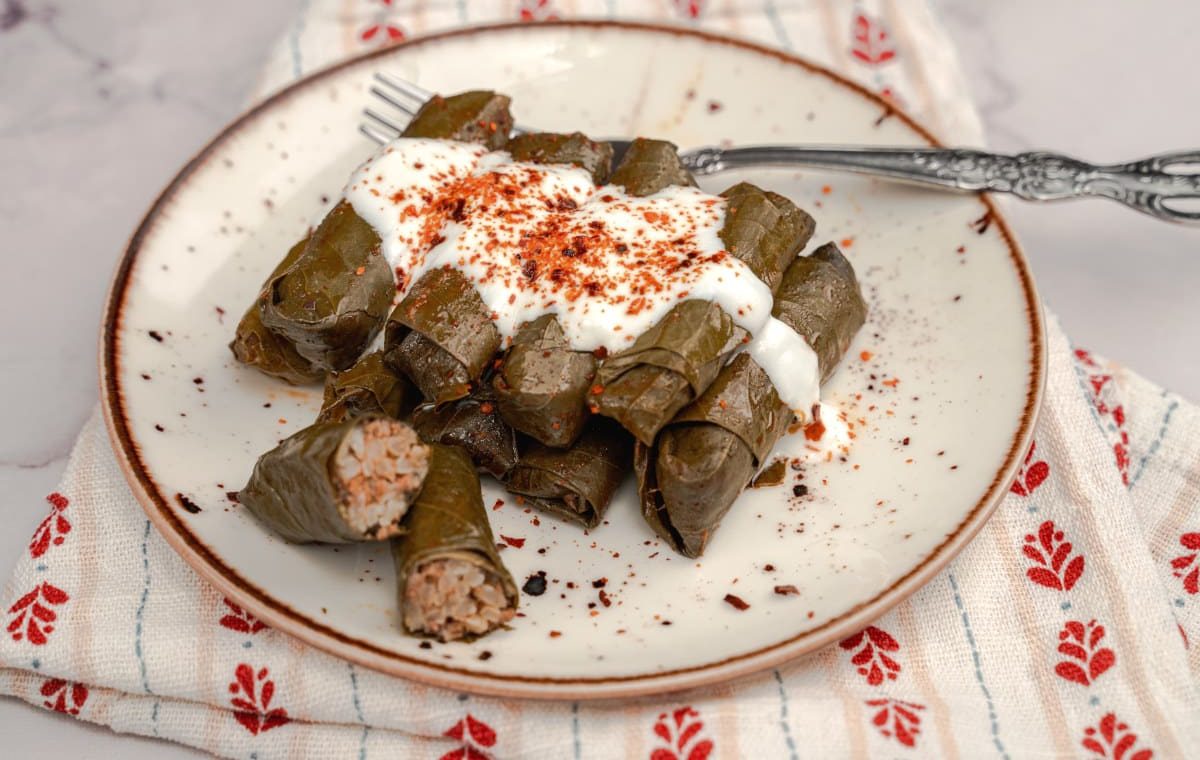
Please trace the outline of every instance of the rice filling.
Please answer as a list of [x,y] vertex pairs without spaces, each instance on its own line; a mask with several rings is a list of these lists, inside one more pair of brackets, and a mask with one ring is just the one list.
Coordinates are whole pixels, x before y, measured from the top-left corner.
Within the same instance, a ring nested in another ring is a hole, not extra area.
[[465,559],[445,557],[424,562],[418,566],[407,580],[403,603],[404,624],[411,631],[435,636],[443,642],[484,634],[512,619],[515,612],[506,595],[500,578],[493,572]]
[[367,538],[381,540],[399,534],[401,521],[422,487],[429,465],[429,451],[409,426],[396,420],[384,418],[371,418],[353,427],[341,442],[334,456],[334,473],[338,491],[338,510],[345,523]]

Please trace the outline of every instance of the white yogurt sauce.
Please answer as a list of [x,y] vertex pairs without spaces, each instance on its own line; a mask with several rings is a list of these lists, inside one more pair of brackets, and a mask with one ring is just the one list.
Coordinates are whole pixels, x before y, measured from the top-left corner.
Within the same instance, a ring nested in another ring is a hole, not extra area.
[[765,370],[785,403],[805,416],[820,397],[816,355],[801,336],[771,316],[772,294],[747,265],[726,252],[718,234],[724,224],[725,199],[689,187],[671,187],[649,197],[632,197],[616,186],[595,187],[588,172],[573,166],[515,162],[505,151],[489,152],[480,145],[428,139],[400,138],[384,146],[352,175],[343,196],[382,238],[382,253],[396,274],[400,296],[429,269],[454,267],[473,282],[502,336],[511,338],[521,324],[547,313],[555,313],[572,348],[583,351],[624,349],[684,299],[712,300],[754,337],[746,348]]

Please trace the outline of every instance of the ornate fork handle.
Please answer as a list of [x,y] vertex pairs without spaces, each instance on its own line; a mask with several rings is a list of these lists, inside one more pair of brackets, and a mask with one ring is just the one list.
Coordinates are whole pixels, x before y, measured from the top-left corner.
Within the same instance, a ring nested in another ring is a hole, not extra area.
[[1166,200],[1200,201],[1200,175],[1193,171],[1167,171],[1173,166],[1200,164],[1200,151],[1171,153],[1123,164],[1093,165],[1064,155],[1046,152],[1031,152],[1008,155],[966,149],[900,148],[807,148],[784,146],[758,146],[727,149],[707,148],[685,153],[685,162],[695,174],[707,174],[722,170],[766,165],[798,165],[856,172],[971,192],[988,191],[1012,193],[1026,200],[1045,201],[1088,196],[1109,198],[1161,219],[1179,222],[1200,222],[1200,211],[1173,207]]

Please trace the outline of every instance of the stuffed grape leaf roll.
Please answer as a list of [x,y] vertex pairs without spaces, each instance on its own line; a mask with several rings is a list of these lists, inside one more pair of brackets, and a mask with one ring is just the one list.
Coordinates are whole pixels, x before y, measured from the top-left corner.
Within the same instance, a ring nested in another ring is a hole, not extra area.
[[317,421],[341,421],[370,413],[396,418],[402,417],[406,406],[410,406],[415,393],[406,380],[388,367],[383,360],[381,351],[375,351],[364,356],[351,367],[343,371],[330,373],[326,379],[322,406]]
[[[395,292],[395,276],[381,252],[381,239],[345,199],[337,204],[315,229],[298,258],[271,279],[261,306],[262,323],[281,339],[290,342],[299,355],[321,370],[342,370],[352,365],[385,323]],[[446,98],[436,96],[426,103],[402,133],[402,137],[420,137],[480,142],[494,149],[504,145],[512,124],[507,97],[486,91],[472,91]]]
[[[571,349],[555,314],[547,314],[521,326],[513,338],[512,344],[493,381],[500,412],[509,425],[547,445],[565,447],[577,440],[589,415],[586,399],[594,380],[597,361],[592,352],[578,351]],[[610,172],[613,150],[610,144],[596,142],[579,133],[565,135],[541,133],[516,136],[506,147],[516,160],[547,164],[573,164],[587,171],[596,185],[603,184]]]
[[265,297],[269,283],[299,258],[307,245],[308,237],[295,244],[267,278],[255,300],[247,310],[237,326],[234,339],[229,347],[239,362],[256,368],[264,373],[297,385],[316,382],[324,375],[324,371],[299,354],[292,343],[267,329],[261,319],[261,302]]
[[338,421],[318,422],[295,433],[258,459],[247,485],[239,492],[239,502],[262,522],[286,540],[295,543],[345,543],[385,539],[401,533],[401,521],[425,481],[429,467],[429,451],[409,425],[374,413]]
[[404,522],[404,535],[391,543],[397,581],[402,625],[410,633],[446,641],[479,637],[507,623],[516,613],[519,594],[515,583],[500,559],[482,499],[479,478],[467,454],[461,448],[432,444],[427,480]]
[[[597,381],[602,391],[595,400],[597,413],[619,420],[642,444],[650,444],[660,428],[711,384],[731,353],[747,339],[747,333],[713,301],[687,300],[678,304],[628,348],[607,358],[599,367]],[[725,221],[719,234],[729,253],[746,264],[773,292],[778,288],[784,272],[811,237],[816,225],[810,216],[780,195],[767,192],[747,183],[740,183],[721,193],[727,202]]]
[[413,427],[425,442],[458,446],[465,450],[479,469],[502,480],[518,461],[518,445],[516,433],[498,413],[494,396],[486,385],[469,396],[443,405],[423,403],[414,410],[412,419]]
[[575,444],[566,449],[534,444],[524,451],[506,481],[506,488],[536,508],[590,528],[599,525],[617,488],[629,470],[633,441],[627,432],[610,420],[595,418]]
[[[635,466],[643,515],[652,528],[679,553],[692,558],[702,554],[718,524],[792,421],[793,413],[780,399],[767,374],[748,353],[738,354],[721,372],[712,385],[662,429],[653,445],[637,444]],[[816,354],[822,381],[830,375],[865,320],[866,310],[853,269],[834,244],[826,244],[811,255],[797,259],[786,272],[776,297],[773,315],[805,338]]]

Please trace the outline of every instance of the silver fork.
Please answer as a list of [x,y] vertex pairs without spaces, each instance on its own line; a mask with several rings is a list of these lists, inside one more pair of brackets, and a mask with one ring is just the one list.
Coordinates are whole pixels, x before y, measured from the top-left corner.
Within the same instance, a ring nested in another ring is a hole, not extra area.
[[[728,148],[704,147],[680,152],[681,161],[695,175],[706,175],[729,169],[767,166],[802,166],[859,173],[948,190],[970,192],[1007,192],[1029,201],[1047,201],[1083,197],[1105,197],[1165,221],[1200,224],[1200,210],[1200,150],[1166,153],[1127,163],[1096,165],[1051,152],[1027,152],[1009,155],[955,148],[865,147],[764,145]],[[410,119],[433,93],[410,82],[384,73],[376,73],[369,92]],[[360,132],[381,144],[398,136],[407,120],[397,120],[368,106]],[[610,139],[618,161],[631,142],[624,139]],[[531,127],[516,125],[513,134],[541,131]]]

